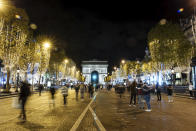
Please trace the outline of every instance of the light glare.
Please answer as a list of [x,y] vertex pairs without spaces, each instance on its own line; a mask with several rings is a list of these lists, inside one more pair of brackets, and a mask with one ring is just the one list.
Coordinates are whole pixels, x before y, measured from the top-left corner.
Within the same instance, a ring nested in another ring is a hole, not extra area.
[[125,60],[120,61],[122,62],[123,65],[125,62]]
[[49,48],[50,47],[50,43],[49,42],[45,42],[44,45],[45,48]]
[[180,8],[177,12],[180,13],[184,11],[184,8]]

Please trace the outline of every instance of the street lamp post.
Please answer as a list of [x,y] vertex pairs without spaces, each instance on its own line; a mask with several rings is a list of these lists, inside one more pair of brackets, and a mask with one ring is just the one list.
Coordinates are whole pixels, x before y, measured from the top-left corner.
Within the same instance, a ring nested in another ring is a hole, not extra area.
[[18,92],[19,82],[19,74],[20,70],[18,66],[17,71],[17,84],[15,92]]
[[125,66],[126,61],[123,59],[122,61],[121,59],[122,67],[122,76],[125,77],[126,77],[126,73]]

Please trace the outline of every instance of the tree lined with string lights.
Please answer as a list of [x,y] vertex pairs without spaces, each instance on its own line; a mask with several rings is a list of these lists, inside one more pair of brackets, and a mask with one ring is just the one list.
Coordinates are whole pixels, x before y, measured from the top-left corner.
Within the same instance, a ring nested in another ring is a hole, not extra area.
[[36,43],[37,43],[35,47],[37,56],[36,55],[37,59],[37,63],[39,63],[38,69],[39,77],[39,81],[38,81],[40,85],[41,80],[41,76],[46,73],[47,70],[49,66],[50,57],[51,55],[50,56],[51,50],[51,38],[49,41],[49,38],[47,36],[43,35],[39,35],[36,39]]
[[179,25],[178,24],[174,24],[170,22],[163,22],[163,19],[162,21],[153,28],[152,28],[148,34],[148,42],[152,60],[155,65],[157,69],[160,69],[162,63],[164,66],[164,68],[169,69],[176,67],[189,66],[191,61],[191,58],[193,54],[193,47],[191,44],[184,35],[184,34]]
[[11,70],[18,64],[21,53],[20,53],[23,49],[27,38],[29,33],[28,29],[29,19],[26,13],[23,9],[17,8],[12,7],[12,9],[7,11],[6,16],[1,16],[0,33],[1,34],[0,41],[0,56],[4,63],[7,74],[6,92],[8,92],[10,87],[9,83]]

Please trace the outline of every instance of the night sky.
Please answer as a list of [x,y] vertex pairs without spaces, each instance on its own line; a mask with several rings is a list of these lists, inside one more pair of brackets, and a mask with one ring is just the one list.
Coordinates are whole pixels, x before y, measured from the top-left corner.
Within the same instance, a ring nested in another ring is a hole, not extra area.
[[[192,0],[156,0],[152,1],[148,0],[132,0],[128,2],[109,2],[95,1],[79,3],[76,1],[72,4],[67,2],[67,0],[15,0],[14,3],[17,7],[24,8],[27,12],[30,18],[31,22],[35,23],[38,27],[37,32],[43,34],[54,36],[57,43],[61,45],[61,47],[65,49],[67,56],[73,59],[77,63],[77,67],[80,67],[81,60],[90,60],[94,59],[103,60],[109,60],[110,70],[111,70],[113,66],[118,65],[122,59],[128,59],[143,58],[145,49],[147,46],[147,33],[160,19],[164,18],[178,22],[178,18],[186,14],[186,12],[192,8],[193,3],[191,3]],[[183,14],[178,14],[176,10],[182,7],[186,9]]]

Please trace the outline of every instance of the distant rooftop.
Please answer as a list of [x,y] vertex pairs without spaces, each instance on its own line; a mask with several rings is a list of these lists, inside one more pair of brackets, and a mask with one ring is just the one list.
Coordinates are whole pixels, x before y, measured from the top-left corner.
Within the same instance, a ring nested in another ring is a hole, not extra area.
[[108,65],[108,61],[101,61],[94,59],[92,60],[86,61],[82,61],[82,65],[91,64],[97,64],[100,65],[98,64],[103,65]]

